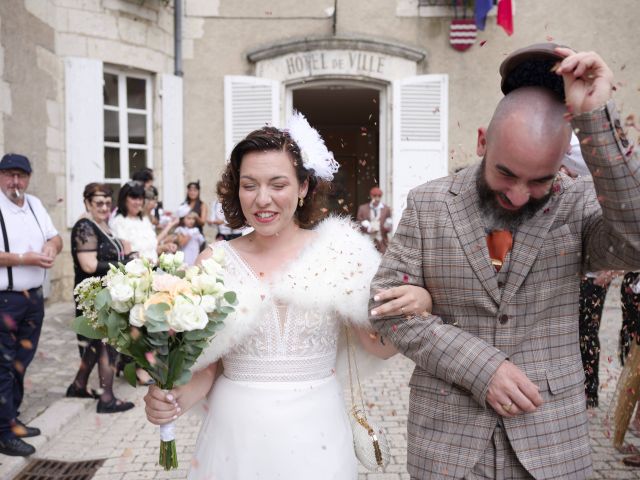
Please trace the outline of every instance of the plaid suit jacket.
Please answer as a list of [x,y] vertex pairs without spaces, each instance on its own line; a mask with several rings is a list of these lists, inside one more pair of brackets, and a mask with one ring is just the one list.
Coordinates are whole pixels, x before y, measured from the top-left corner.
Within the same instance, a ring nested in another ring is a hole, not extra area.
[[489,259],[475,181],[479,165],[420,186],[410,192],[402,219],[372,283],[372,292],[407,282],[427,288],[433,298],[433,314],[426,317],[399,317],[371,318],[373,326],[417,364],[410,382],[411,389],[408,428],[408,470],[413,478],[445,479],[466,477],[487,446],[499,417],[485,402],[488,386],[498,366],[508,357],[539,387],[544,403],[536,412],[503,419],[506,433],[521,463],[537,479],[586,478],[592,471],[583,381],[584,377],[578,342],[578,301],[580,272],[604,269],[637,269],[640,265],[640,166],[620,128],[612,101],[604,109],[576,117],[572,123],[583,143],[583,155],[594,176],[574,180],[560,174],[548,204],[517,230],[502,285]]

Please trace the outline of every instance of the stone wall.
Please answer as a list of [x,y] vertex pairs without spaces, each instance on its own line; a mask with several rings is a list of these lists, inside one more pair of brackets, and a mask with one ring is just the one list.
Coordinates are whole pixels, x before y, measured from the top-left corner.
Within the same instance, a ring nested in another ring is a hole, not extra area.
[[[26,154],[33,161],[34,173],[29,190],[42,199],[65,242],[64,249],[51,273],[51,299],[72,299],[73,271],[69,248],[69,230],[66,225],[66,187],[64,69],[64,57],[71,56],[98,59],[109,65],[153,73],[173,73],[173,5],[163,0],[8,0],[0,3],[0,152],[17,151]],[[153,86],[154,133],[154,158],[161,159],[159,91],[157,81]],[[156,160],[154,166],[161,179],[161,162]]]

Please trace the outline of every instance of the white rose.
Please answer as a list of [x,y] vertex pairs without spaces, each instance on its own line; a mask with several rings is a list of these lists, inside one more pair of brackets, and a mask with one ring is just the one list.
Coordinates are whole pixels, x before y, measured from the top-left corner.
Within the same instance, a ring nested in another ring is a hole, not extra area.
[[134,294],[134,290],[129,283],[119,283],[109,287],[109,292],[112,300],[111,307],[119,313],[125,313],[129,311],[131,307]]
[[215,294],[217,291],[217,280],[215,276],[203,274],[193,277],[191,280],[192,287],[195,292],[201,294]]
[[143,276],[148,270],[143,260],[138,258],[130,261],[125,266],[125,271],[130,275],[137,277]]
[[185,272],[185,279],[189,281],[190,281],[201,272],[199,268],[195,266],[190,266],[192,267],[187,268]]
[[170,253],[164,253],[160,256],[159,261],[159,265],[161,269],[166,270],[172,267],[173,265],[174,259],[174,255]]
[[211,295],[203,295],[200,301],[200,305],[204,310],[206,313],[210,313],[214,312],[217,308],[217,301],[215,297]]
[[184,252],[180,251],[177,251],[173,256],[173,265],[176,267],[180,267],[184,262]]
[[140,304],[135,304],[132,308],[129,313],[129,324],[136,327],[140,327],[144,326],[146,320],[144,306]]
[[120,271],[116,271],[114,272],[110,272],[107,276],[106,283],[107,287],[112,287],[118,285],[124,284],[129,285],[129,278],[125,274]]
[[201,264],[202,268],[206,274],[211,275],[217,275],[221,270],[221,265],[215,261],[212,257],[202,260]]
[[205,311],[194,299],[190,299],[183,296],[178,296],[174,302],[173,308],[167,313],[167,322],[171,328],[177,332],[197,330],[205,328],[208,323],[208,318]]

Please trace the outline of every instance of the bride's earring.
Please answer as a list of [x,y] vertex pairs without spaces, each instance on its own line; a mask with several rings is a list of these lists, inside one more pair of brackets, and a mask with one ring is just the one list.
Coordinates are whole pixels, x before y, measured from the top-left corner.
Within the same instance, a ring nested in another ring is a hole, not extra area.
[[298,207],[299,205],[299,207],[303,207],[304,203],[304,199],[303,197],[299,197]]

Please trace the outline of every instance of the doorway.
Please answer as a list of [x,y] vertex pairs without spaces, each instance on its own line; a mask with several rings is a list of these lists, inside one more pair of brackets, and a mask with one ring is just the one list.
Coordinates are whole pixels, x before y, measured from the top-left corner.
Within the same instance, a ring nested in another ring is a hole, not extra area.
[[349,215],[355,219],[358,206],[369,201],[369,190],[380,183],[379,157],[380,145],[380,90],[349,85],[328,85],[298,88],[292,91],[292,107],[306,116],[310,124],[320,132],[328,148],[340,165],[340,169],[335,176],[328,197],[327,209],[334,214]]

